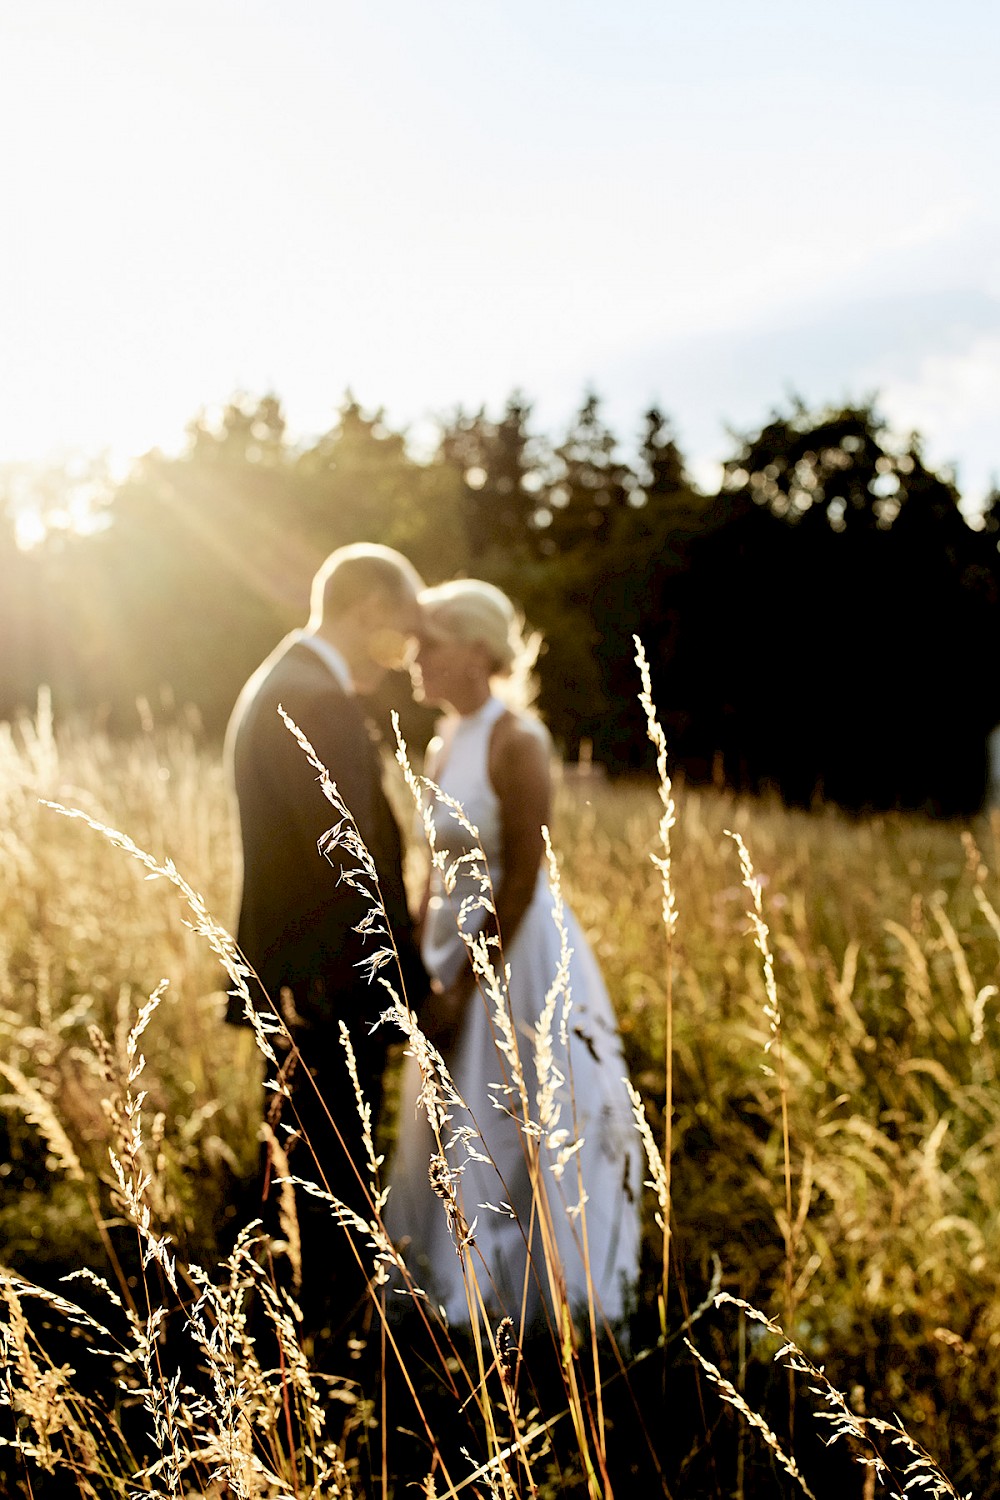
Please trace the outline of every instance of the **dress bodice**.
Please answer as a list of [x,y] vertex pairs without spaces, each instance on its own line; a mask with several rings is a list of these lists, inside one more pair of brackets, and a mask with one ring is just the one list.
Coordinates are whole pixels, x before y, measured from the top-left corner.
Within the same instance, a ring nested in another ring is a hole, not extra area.
[[[480,709],[469,715],[448,718],[442,723],[435,779],[447,797],[460,804],[465,819],[478,831],[478,845],[486,856],[490,880],[495,889],[502,876],[502,836],[499,798],[489,779],[489,748],[493,729],[506,710],[504,703],[492,695]],[[439,871],[434,871],[423,939],[424,960],[430,972],[447,984],[465,962],[465,948],[458,936],[456,921],[463,906],[467,914],[463,924],[470,931],[481,925],[482,913],[476,911],[478,897],[483,895],[481,862],[463,861],[456,866],[454,889],[446,891]],[[436,848],[447,853],[449,865],[475,848],[477,843],[448,804],[436,799],[433,808]]]
[[[494,727],[507,710],[498,698],[491,696],[481,708],[472,714],[447,719],[441,726],[436,780],[446,794],[460,803],[466,817],[478,830],[480,843],[492,870],[501,857],[500,802],[489,778],[489,746]],[[469,846],[469,835],[462,829],[447,805],[437,801],[434,810],[434,823],[439,846],[457,854]]]

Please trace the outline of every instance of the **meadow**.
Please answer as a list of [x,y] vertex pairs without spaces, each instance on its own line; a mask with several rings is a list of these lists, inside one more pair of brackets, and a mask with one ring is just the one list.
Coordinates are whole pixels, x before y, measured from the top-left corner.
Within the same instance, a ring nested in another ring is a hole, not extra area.
[[[619,1013],[632,1079],[643,1101],[652,1144],[641,1294],[627,1350],[560,1334],[561,1375],[512,1395],[494,1330],[442,1362],[469,1382],[461,1399],[411,1370],[353,1390],[312,1375],[291,1326],[281,1333],[282,1371],[269,1385],[247,1345],[246,1295],[257,1273],[241,1225],[253,1217],[261,1066],[252,1035],[222,1025],[223,994],[232,984],[174,870],[222,924],[232,918],[233,844],[220,752],[183,726],[147,726],[129,742],[52,721],[44,699],[35,718],[0,730],[0,1300],[4,1318],[0,1457],[11,1494],[303,1495],[478,1494],[858,1495],[999,1495],[1000,1263],[1000,1091],[997,1086],[1000,821],[957,824],[903,816],[852,818],[678,785],[666,867],[655,784],[565,777],[552,832],[564,889],[599,957]],[[474,1437],[422,1441],[435,1477],[394,1458],[414,1406],[434,1431],[460,1420]],[[45,803],[54,801],[127,835],[151,864]],[[414,836],[410,872],[416,889],[426,857]],[[391,1365],[393,1334],[374,1333]],[[377,1144],[391,1150],[391,1119]]]

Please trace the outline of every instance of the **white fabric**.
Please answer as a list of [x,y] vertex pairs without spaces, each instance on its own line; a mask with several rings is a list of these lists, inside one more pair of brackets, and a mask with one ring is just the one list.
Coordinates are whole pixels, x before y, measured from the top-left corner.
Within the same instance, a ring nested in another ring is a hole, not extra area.
[[[629,1311],[638,1268],[641,1171],[638,1140],[623,1079],[626,1071],[610,1000],[598,966],[573,915],[564,913],[571,950],[568,1049],[558,1038],[564,997],[560,994],[552,1027],[553,1062],[564,1080],[554,1091],[560,1119],[548,1122],[540,1150],[542,1177],[551,1207],[555,1239],[572,1307],[587,1306],[587,1277],[581,1250],[585,1223],[596,1318],[616,1323]],[[497,1165],[472,1159],[459,1139],[447,1152],[466,1222],[477,1221],[471,1260],[491,1317],[509,1314],[520,1328],[532,1191],[518,1109],[518,1097],[503,1088],[510,1071],[494,1044],[495,1024],[480,987],[471,996],[452,1061],[452,1078],[467,1108],[451,1106],[451,1135],[471,1125],[478,1134],[471,1146]],[[397,1146],[385,1219],[416,1281],[454,1325],[469,1322],[463,1266],[450,1235],[444,1206],[427,1181],[429,1159],[436,1149],[425,1114],[416,1102],[420,1081],[416,1060],[408,1057],[402,1082]],[[509,1001],[533,1120],[538,1120],[535,1030],[560,960],[560,937],[553,915],[553,896],[544,872],[540,872],[533,900],[505,957],[510,967]],[[490,736],[505,707],[493,697],[478,713],[446,723],[441,785],[478,829],[494,886],[502,880],[500,807],[487,773]],[[434,885],[422,950],[429,971],[448,985],[468,960],[455,920],[461,901],[478,893],[477,867],[467,864],[452,895]],[[541,1233],[535,1224],[525,1303],[527,1324],[540,1312],[540,1287],[551,1307]],[[440,803],[434,812],[438,847],[459,855],[472,841]],[[560,1154],[555,1128],[568,1132],[563,1147],[582,1136],[583,1150],[566,1161],[561,1181],[552,1170]],[[567,1212],[580,1202],[580,1177],[586,1198],[583,1216]],[[466,930],[478,930],[482,914],[472,913]],[[499,1208],[512,1204],[517,1222]]]

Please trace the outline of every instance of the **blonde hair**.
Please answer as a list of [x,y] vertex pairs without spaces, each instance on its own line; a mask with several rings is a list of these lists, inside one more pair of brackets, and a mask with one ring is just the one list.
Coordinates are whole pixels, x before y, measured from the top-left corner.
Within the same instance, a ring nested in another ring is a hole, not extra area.
[[418,597],[425,619],[432,630],[452,640],[485,647],[489,656],[491,676],[506,679],[501,695],[511,707],[526,707],[537,693],[533,670],[541,644],[541,637],[536,631],[526,635],[524,621],[508,597],[492,584],[479,579],[458,579],[424,590]]

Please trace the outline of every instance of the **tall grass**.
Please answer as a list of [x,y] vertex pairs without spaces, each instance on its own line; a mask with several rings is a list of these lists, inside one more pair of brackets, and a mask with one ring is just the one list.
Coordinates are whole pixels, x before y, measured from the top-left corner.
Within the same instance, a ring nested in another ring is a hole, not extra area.
[[[554,833],[562,884],[598,955],[617,1005],[652,1162],[643,1284],[628,1357],[566,1323],[554,1345],[554,1376],[536,1381],[509,1336],[476,1308],[474,1340],[453,1339],[415,1297],[423,1340],[419,1365],[382,1312],[393,1294],[375,1287],[371,1344],[385,1351],[384,1380],[320,1380],[301,1347],[293,1299],[270,1281],[263,1246],[237,1221],[252,1216],[261,1073],[252,1038],[222,1026],[220,993],[229,985],[178,886],[41,801],[59,801],[127,834],[225,920],[231,911],[229,814],[217,755],[180,730],[145,733],[126,746],[71,727],[56,735],[45,708],[0,738],[0,1018],[5,1154],[0,1219],[8,1437],[25,1451],[11,1480],[39,1493],[72,1475],[82,1494],[380,1494],[413,1478],[429,1493],[621,1493],[629,1484],[673,1494],[869,1493],[874,1474],[888,1493],[923,1492],[998,1494],[1000,1107],[997,1085],[998,827],[956,828],[915,819],[798,814],[718,793],[674,787],[669,804],[646,784],[567,783],[559,795]],[[371,1263],[406,1278],[379,1229],[382,1139],[371,1143],[371,1214],[357,1234]],[[670,923],[664,945],[665,893],[648,874],[659,821],[669,812]],[[278,1357],[263,1368],[245,1310],[252,1295],[265,1311]],[[827,1454],[811,1409],[834,1412],[840,1442]],[[426,1053],[438,1089],[447,1087],[446,1064]]]

